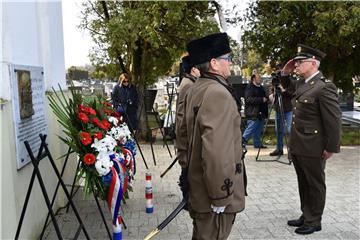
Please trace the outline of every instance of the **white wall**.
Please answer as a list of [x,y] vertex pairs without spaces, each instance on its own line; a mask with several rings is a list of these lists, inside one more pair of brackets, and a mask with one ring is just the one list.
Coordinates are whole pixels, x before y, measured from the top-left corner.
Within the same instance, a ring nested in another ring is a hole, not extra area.
[[[0,116],[0,147],[1,157],[0,161],[1,193],[1,210],[0,239],[10,239],[14,238],[33,168],[32,164],[27,165],[17,172],[16,156],[11,89],[9,66],[13,64],[35,66],[42,66],[44,70],[45,89],[50,91],[53,86],[57,89],[59,83],[64,90],[66,88],[65,79],[64,50],[61,1],[20,2],[0,1],[1,25],[1,35],[2,43],[0,53],[1,60],[0,91],[0,97],[6,102],[1,105]],[[47,211],[45,203],[37,180],[35,181],[19,239],[33,239],[39,236]],[[57,138],[56,134],[60,134],[61,130],[49,108],[47,103],[45,109],[48,127],[48,141],[54,160],[68,150]],[[43,159],[40,164],[40,168],[45,185],[51,198],[57,182],[48,159]],[[75,161],[70,161],[64,182],[71,183],[75,167]],[[56,205],[63,205],[65,197],[61,193]],[[57,161],[58,168],[62,167],[62,161]]]

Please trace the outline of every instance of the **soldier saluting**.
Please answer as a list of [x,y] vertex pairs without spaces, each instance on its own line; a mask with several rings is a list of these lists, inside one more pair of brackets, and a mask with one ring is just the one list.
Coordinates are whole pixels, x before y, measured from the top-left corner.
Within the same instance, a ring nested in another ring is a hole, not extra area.
[[190,88],[184,104],[185,109],[184,114],[185,121],[181,121],[181,128],[185,131],[178,140],[187,143],[188,154],[187,161],[181,165],[187,165],[188,171],[186,175],[188,182],[188,206],[190,215],[193,220],[193,239],[225,239],[229,236],[237,213],[243,210],[245,206],[244,164],[242,159],[240,117],[236,100],[233,96],[232,89],[227,81],[230,74],[231,59],[229,41],[227,33],[217,33],[190,42],[187,47],[191,62],[199,69],[201,76]]
[[325,203],[326,194],[325,173],[324,171],[326,162],[333,154],[340,152],[341,118],[341,113],[338,101],[337,90],[335,86],[330,80],[326,79],[318,69],[320,65],[320,61],[325,57],[325,53],[313,48],[303,45],[299,45],[297,56],[288,62],[284,69],[285,72],[294,71],[300,78],[297,84],[295,96],[292,100],[293,108],[293,119],[290,140],[290,151],[297,175],[302,214],[299,219],[288,221],[288,225],[296,227],[295,232],[299,234],[310,234],[321,229],[321,221]]

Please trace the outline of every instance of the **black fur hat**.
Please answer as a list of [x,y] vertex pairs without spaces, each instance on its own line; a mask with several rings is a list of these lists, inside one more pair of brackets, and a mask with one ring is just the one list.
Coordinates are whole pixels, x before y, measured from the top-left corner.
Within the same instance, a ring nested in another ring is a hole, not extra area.
[[190,56],[188,54],[186,57],[185,55],[182,59],[182,68],[185,73],[190,73],[191,70],[194,65],[192,64],[190,60]]
[[187,44],[187,50],[190,56],[190,61],[195,65],[207,62],[211,60],[212,58],[216,58],[231,52],[228,35],[225,33],[215,33],[217,34],[212,34],[192,41]]

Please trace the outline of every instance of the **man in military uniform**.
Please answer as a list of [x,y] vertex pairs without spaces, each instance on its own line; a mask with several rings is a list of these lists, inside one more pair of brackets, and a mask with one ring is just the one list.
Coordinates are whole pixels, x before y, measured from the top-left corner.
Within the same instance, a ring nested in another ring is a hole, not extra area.
[[186,136],[188,155],[186,164],[188,168],[187,178],[189,185],[189,213],[193,220],[193,239],[227,239],[230,233],[235,219],[236,213],[241,211],[245,208],[244,164],[241,158],[242,153],[241,134],[240,124],[241,120],[236,100],[232,94],[233,90],[227,81],[230,74],[231,62],[229,40],[226,33],[217,33],[190,42],[187,47],[191,60],[202,74],[189,90],[185,103],[184,121],[180,123],[185,126],[186,132],[181,136]]
[[326,79],[318,69],[322,58],[326,56],[324,53],[316,49],[303,45],[299,45],[297,56],[288,62],[284,69],[285,73],[293,69],[300,78],[297,84],[295,96],[292,100],[293,106],[293,119],[290,140],[290,151],[298,179],[298,183],[302,214],[299,219],[288,221],[288,225],[296,227],[295,232],[299,234],[310,234],[321,229],[321,221],[326,198],[325,169],[326,162],[333,154],[340,151],[341,119],[341,113],[338,101],[337,90],[335,86],[331,81]]
[[[182,69],[184,73],[184,76],[181,81],[178,91],[179,92],[177,100],[176,115],[176,125],[175,130],[176,136],[181,136],[181,130],[179,129],[181,125],[181,121],[183,121],[184,111],[184,101],[189,89],[200,75],[200,71],[191,63],[189,55],[182,57]],[[175,141],[175,145],[177,149],[177,155],[178,161],[182,168],[186,168],[187,149],[186,142],[180,141]]]

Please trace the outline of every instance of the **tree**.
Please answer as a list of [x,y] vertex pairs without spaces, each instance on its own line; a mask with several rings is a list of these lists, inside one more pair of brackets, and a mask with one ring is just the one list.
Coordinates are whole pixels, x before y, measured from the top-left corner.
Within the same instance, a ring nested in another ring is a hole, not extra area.
[[[132,76],[133,81],[137,88],[139,94],[140,106],[143,106],[144,86],[154,83],[158,77],[163,75],[170,71],[173,64],[186,51],[186,43],[195,38],[201,36],[219,31],[214,15],[216,11],[214,6],[205,1],[161,1],[157,2],[139,1],[99,1],[95,2],[89,1],[83,4],[81,28],[89,30],[90,34],[96,45],[91,54],[91,60],[95,65],[106,66],[110,66],[116,64],[118,70],[114,77],[118,76],[122,72],[129,72]],[[140,107],[142,111],[140,119],[140,123],[141,129],[145,129],[144,107]]]
[[335,84],[346,92],[351,91],[352,87],[352,77],[359,74],[359,70],[360,52],[359,48],[360,36],[360,3],[355,1],[327,2],[329,1],[311,1],[297,2],[293,1],[281,2],[256,1],[249,6],[245,20],[248,25],[244,32],[242,39],[246,48],[255,49],[261,56],[264,60],[269,59],[274,68],[276,61],[285,62],[294,56],[297,48],[297,44],[302,43],[319,49],[327,53],[327,57],[322,62],[320,67],[327,77],[334,81]]

